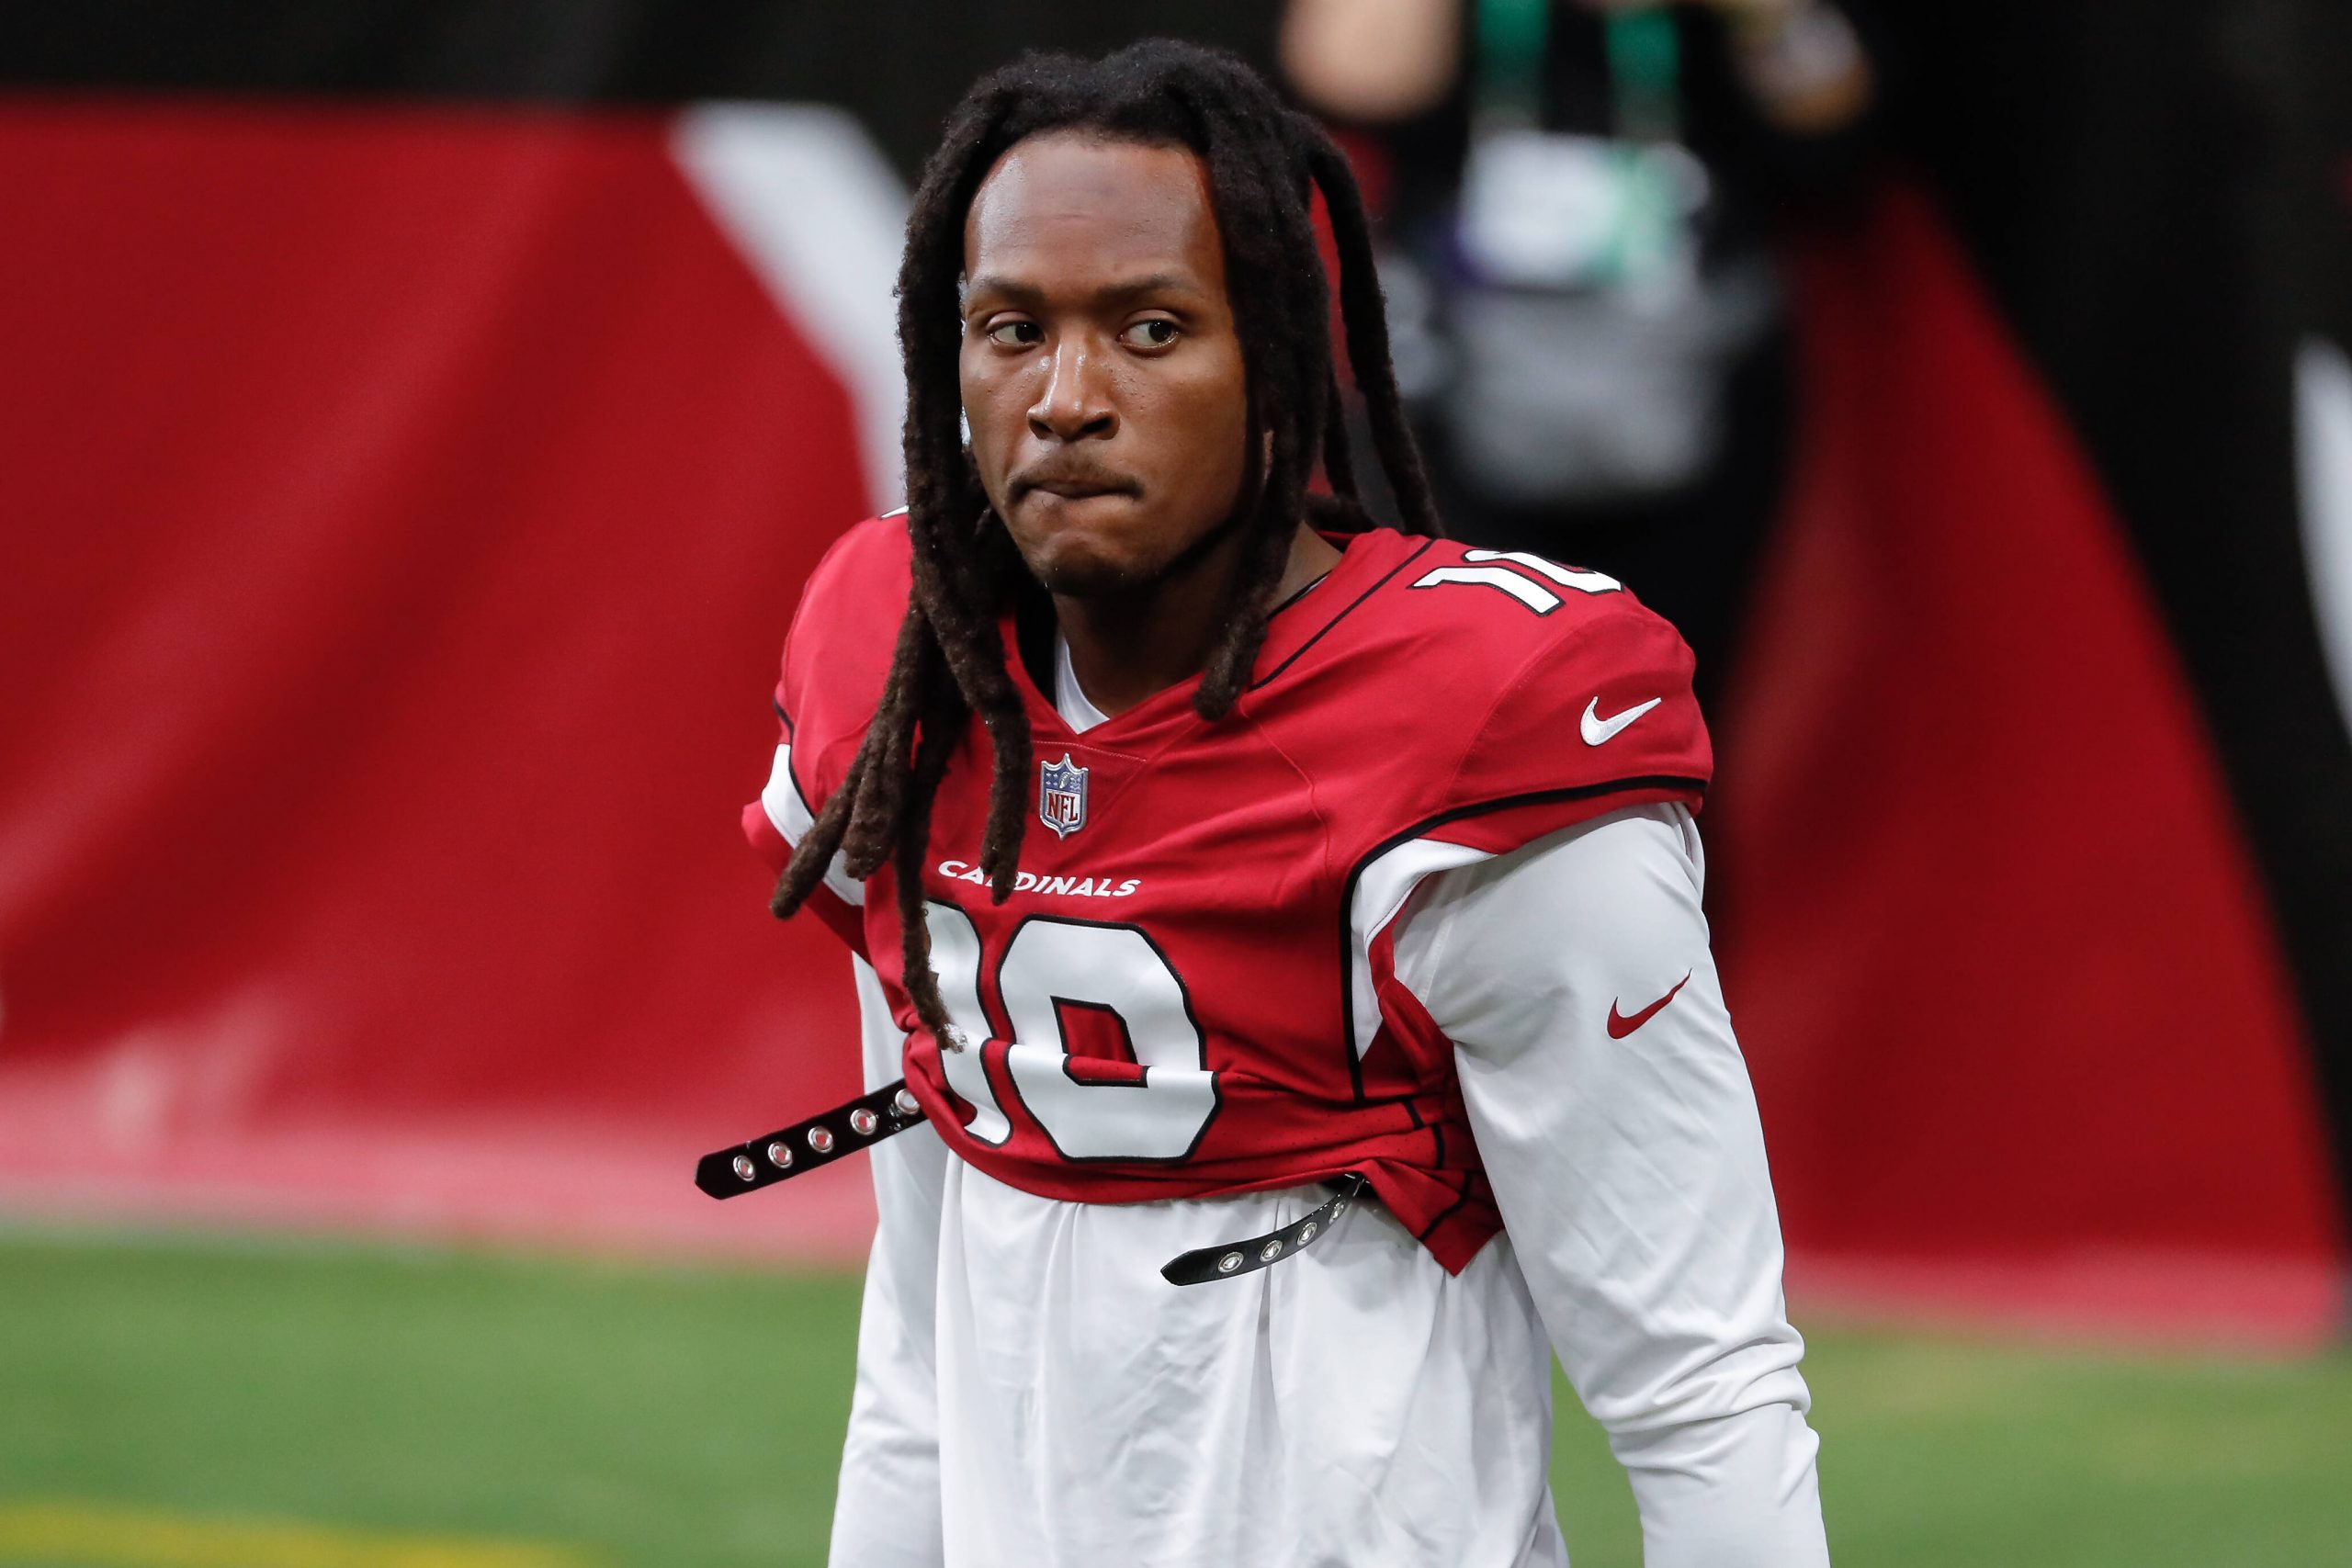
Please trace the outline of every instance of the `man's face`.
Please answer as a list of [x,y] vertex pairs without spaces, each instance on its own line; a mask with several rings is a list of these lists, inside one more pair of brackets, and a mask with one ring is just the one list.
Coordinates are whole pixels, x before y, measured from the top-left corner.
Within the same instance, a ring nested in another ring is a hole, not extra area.
[[1244,364],[1228,302],[1207,170],[1191,151],[1049,133],[1022,141],[1001,157],[977,193],[966,220],[964,325],[958,373],[976,463],[985,490],[1033,573],[1053,592],[1078,598],[1148,586],[1230,516],[1244,480],[1248,420]]

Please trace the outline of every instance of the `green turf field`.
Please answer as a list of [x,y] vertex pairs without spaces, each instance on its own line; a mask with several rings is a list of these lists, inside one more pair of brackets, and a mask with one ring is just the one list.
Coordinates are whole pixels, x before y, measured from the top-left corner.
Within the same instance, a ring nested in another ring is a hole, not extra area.
[[[657,1568],[820,1563],[849,1382],[854,1280],[258,1241],[76,1236],[17,1230],[0,1236],[0,1563],[155,1568]],[[2352,1562],[2352,1357],[2293,1363],[2073,1355],[1817,1330],[1810,1361],[1833,1541],[1842,1564],[1901,1567],[2326,1568]],[[1578,1568],[1636,1564],[1639,1544],[1625,1488],[1589,1421],[1565,1404],[1556,1484]]]

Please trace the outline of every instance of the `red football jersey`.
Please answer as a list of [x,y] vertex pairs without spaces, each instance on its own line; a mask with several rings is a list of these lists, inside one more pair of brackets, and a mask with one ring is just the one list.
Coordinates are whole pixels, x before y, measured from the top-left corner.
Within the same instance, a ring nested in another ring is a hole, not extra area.
[[[891,870],[859,886],[835,870],[815,906],[876,969],[908,1038],[906,1079],[953,1151],[999,1180],[1048,1198],[1110,1202],[1208,1195],[1365,1172],[1378,1195],[1449,1269],[1459,1269],[1500,1225],[1456,1091],[1452,1047],[1391,972],[1391,928],[1420,877],[1501,853],[1579,819],[1644,801],[1699,804],[1712,764],[1680,637],[1609,578],[1546,561],[1380,530],[1347,538],[1330,574],[1274,613],[1248,691],[1226,720],[1203,721],[1187,681],[1078,735],[1013,656],[1011,671],[1034,734],[1032,809],[1015,895],[994,905],[975,865],[986,813],[991,753],[975,719],[939,790],[924,874],[934,969],[967,1049],[948,1050],[918,1026],[905,991]],[[909,594],[908,536],[895,516],[853,528],[810,578],[786,645],[777,701],[785,729],[768,790],[745,813],[746,829],[775,866],[842,775],[872,716]]]

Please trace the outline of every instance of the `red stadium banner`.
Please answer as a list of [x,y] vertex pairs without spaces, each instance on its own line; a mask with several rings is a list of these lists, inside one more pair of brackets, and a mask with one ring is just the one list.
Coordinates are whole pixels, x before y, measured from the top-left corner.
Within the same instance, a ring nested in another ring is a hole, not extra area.
[[2340,1224],[2310,1055],[2277,936],[2201,718],[2121,530],[2052,402],[2017,352],[1928,201],[1898,190],[1852,232],[1812,244],[1798,268],[1806,432],[1782,535],[1722,731],[1716,840],[1729,994],[1758,1085],[1792,1261],[1791,1282],[1864,1304],[2312,1342],[2335,1331],[2345,1281]]
[[854,1247],[865,1200],[857,1179],[721,1224],[685,1179],[701,1149],[854,1085],[855,1043],[844,960],[821,929],[775,925],[735,817],[767,769],[774,656],[801,579],[836,529],[871,509],[848,393],[689,182],[672,115],[242,107],[20,100],[0,111],[0,1179],[12,1203],[84,1203],[763,1245],[808,1235],[810,1201]]
[[[83,97],[0,105],[0,1201],[10,1208],[278,1219],[847,1257],[869,1214],[854,1165],[754,1202],[713,1206],[687,1183],[695,1155],[850,1093],[857,1069],[845,959],[815,922],[775,925],[735,818],[768,770],[775,655],[803,576],[842,525],[893,502],[886,194],[840,162],[839,125],[779,110],[673,114],[381,106],[300,107]],[[1729,985],[1763,1099],[1798,1293],[2309,1340],[2332,1324],[2345,1266],[2299,1017],[2195,708],[2098,487],[1928,209],[1905,199],[1811,257],[1804,289],[1810,443],[1744,685],[1721,718],[1724,792],[1713,812]]]

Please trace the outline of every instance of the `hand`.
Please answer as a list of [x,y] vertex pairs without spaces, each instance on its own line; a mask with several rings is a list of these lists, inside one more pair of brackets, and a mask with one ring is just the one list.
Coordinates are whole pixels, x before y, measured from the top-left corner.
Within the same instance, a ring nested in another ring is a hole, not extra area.
[[[1807,135],[1834,131],[1860,115],[1874,93],[1874,73],[1846,14],[1820,0],[1690,0],[1715,13],[1724,22],[1741,73],[1766,118],[1784,130]],[[1677,0],[1577,0],[1587,10],[1608,15],[1660,9]]]

